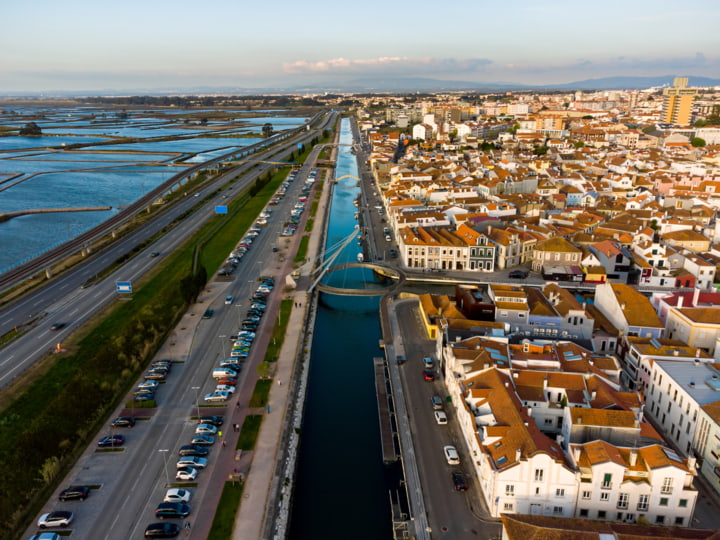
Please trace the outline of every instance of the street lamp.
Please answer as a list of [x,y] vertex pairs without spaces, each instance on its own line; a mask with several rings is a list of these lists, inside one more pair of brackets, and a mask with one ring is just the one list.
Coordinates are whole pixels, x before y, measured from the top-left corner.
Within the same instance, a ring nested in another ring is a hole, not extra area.
[[236,306],[238,310],[238,329],[241,326],[243,317],[242,309],[242,305],[240,304],[236,305]]
[[227,335],[222,335],[218,336],[221,341],[221,350],[220,350],[222,358],[226,357],[225,352],[224,342],[223,340],[227,339]]
[[195,387],[190,388],[195,391],[196,402],[196,406],[198,419],[198,422],[200,418],[199,401],[199,397],[198,392],[200,388],[200,387],[195,386]]
[[163,454],[165,469],[166,481],[166,485],[170,484],[169,480],[169,476],[167,466],[167,453],[170,451],[167,449],[159,449],[158,451],[162,453]]

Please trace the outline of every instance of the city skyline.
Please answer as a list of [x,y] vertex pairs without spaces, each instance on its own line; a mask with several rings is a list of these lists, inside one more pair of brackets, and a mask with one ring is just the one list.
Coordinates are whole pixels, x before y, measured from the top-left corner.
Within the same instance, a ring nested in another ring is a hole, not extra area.
[[118,7],[82,0],[60,3],[40,0],[7,5],[0,27],[5,54],[0,61],[0,91],[5,93],[229,87],[246,88],[339,85],[362,79],[426,78],[439,80],[544,85],[604,77],[678,75],[720,77],[720,41],[713,27],[720,15],[720,5],[703,0],[681,7],[668,1],[606,2],[596,10],[563,0],[540,6],[527,0],[488,4],[454,1],[439,6],[423,0],[410,4],[369,1],[355,7],[321,0],[290,5],[244,4],[215,0],[200,5],[183,0],[172,2],[159,0],[149,4],[131,0]]

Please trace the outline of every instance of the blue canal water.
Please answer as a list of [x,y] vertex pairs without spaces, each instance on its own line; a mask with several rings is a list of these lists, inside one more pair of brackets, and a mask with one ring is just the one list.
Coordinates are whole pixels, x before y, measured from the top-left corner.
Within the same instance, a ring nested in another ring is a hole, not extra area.
[[[381,337],[377,297],[346,297],[322,295],[314,331],[305,415],[302,430],[289,536],[293,540],[327,539],[331,538],[384,540],[392,538],[388,490],[393,485],[392,472],[383,466],[372,358],[382,354],[378,344]],[[330,213],[327,246],[332,246],[353,232],[357,223],[353,202],[359,192],[356,179],[346,178],[335,186]],[[346,174],[357,175],[356,160],[349,147],[340,147],[336,172],[338,178]],[[349,282],[373,279],[371,271],[354,271],[350,278],[336,274],[328,275],[332,285],[353,287]],[[355,261],[360,248],[353,240],[334,263]],[[352,138],[348,120],[343,120],[340,143],[351,144]]]

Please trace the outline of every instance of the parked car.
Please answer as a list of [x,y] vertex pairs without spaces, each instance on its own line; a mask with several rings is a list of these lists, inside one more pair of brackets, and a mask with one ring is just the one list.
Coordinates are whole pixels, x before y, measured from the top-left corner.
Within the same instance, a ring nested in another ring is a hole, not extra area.
[[443,406],[442,400],[439,396],[435,395],[431,398],[432,405],[434,410],[442,410]]
[[182,467],[176,471],[176,480],[183,481],[190,481],[194,480],[197,476],[197,469],[190,467]]
[[160,372],[161,371],[156,371],[152,370],[154,371],[149,371],[144,375],[144,379],[147,380],[165,380],[166,378],[166,373]]
[[190,514],[190,506],[184,503],[176,502],[164,502],[159,504],[155,511],[155,516],[161,519],[168,518],[184,518]]
[[139,387],[133,390],[133,395],[137,396],[142,395],[148,395],[152,397],[150,398],[154,398],[155,393],[155,389],[153,388],[149,388]]
[[452,476],[454,487],[456,491],[465,491],[467,488],[467,483],[464,474],[460,472],[452,472]]
[[188,489],[180,488],[169,488],[164,497],[164,502],[176,502],[185,503],[189,502],[191,497],[191,493]]
[[109,447],[118,447],[124,444],[125,440],[124,436],[120,434],[117,434],[109,436],[103,437],[99,442],[98,440],[97,446],[102,448]]
[[217,380],[217,384],[230,385],[234,386],[238,383],[237,378],[233,377],[224,377]]
[[152,523],[147,526],[143,535],[147,538],[170,538],[178,536],[181,529],[178,524],[170,522],[162,522],[158,523]]
[[519,270],[514,270],[509,272],[508,276],[511,278],[516,279],[524,279],[528,277],[528,273],[527,271]]
[[[224,421],[224,417],[217,415],[210,415],[206,416],[200,416],[199,422],[205,424],[210,424],[218,427],[223,425]],[[228,384],[227,382],[222,384]]]
[[224,391],[214,391],[204,396],[204,400],[208,402],[218,402],[227,401],[230,397],[228,392]]
[[210,446],[214,444],[215,440],[214,436],[210,435],[202,434],[197,434],[191,439],[191,444],[198,446]]
[[136,421],[134,417],[125,416],[121,416],[114,419],[111,423],[111,427],[126,427],[130,428],[134,427]]
[[448,464],[453,465],[460,464],[460,460],[459,455],[455,447],[451,445],[447,445],[443,447],[443,451]]
[[38,527],[42,529],[47,528],[67,527],[74,519],[74,514],[70,511],[64,511],[55,511],[44,514],[38,519]]
[[207,447],[194,444],[190,444],[188,445],[184,445],[179,448],[178,453],[179,456],[196,456],[203,457],[208,455],[209,451]]
[[195,456],[183,456],[178,459],[176,466],[179,469],[186,467],[191,467],[197,469],[202,469],[206,467],[208,462],[207,458],[203,457]]
[[231,385],[219,384],[216,387],[216,391],[222,391],[226,392],[230,394],[234,393],[235,389],[235,386]]
[[141,393],[139,394],[138,394],[133,397],[133,401],[136,402],[154,401],[156,396],[152,393]]
[[445,412],[444,411],[436,410],[434,414],[437,424],[447,424],[447,417]]
[[146,380],[138,385],[138,388],[154,389],[158,387],[159,387],[159,382],[155,380]]
[[29,540],[62,540],[62,537],[58,533],[52,532],[45,532],[39,533],[34,535],[29,538]]
[[205,423],[196,425],[195,434],[211,434],[213,435],[217,433],[217,427],[211,424],[203,424]]
[[72,500],[85,500],[89,495],[91,489],[87,486],[70,486],[62,491],[59,495],[59,500],[63,501]]

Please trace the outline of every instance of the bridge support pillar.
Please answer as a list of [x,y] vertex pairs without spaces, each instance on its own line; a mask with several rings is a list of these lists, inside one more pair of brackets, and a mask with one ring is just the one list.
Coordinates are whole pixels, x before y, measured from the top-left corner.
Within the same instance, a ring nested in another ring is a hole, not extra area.
[[47,268],[45,271],[46,279],[50,279],[52,276],[52,272],[50,268]]

